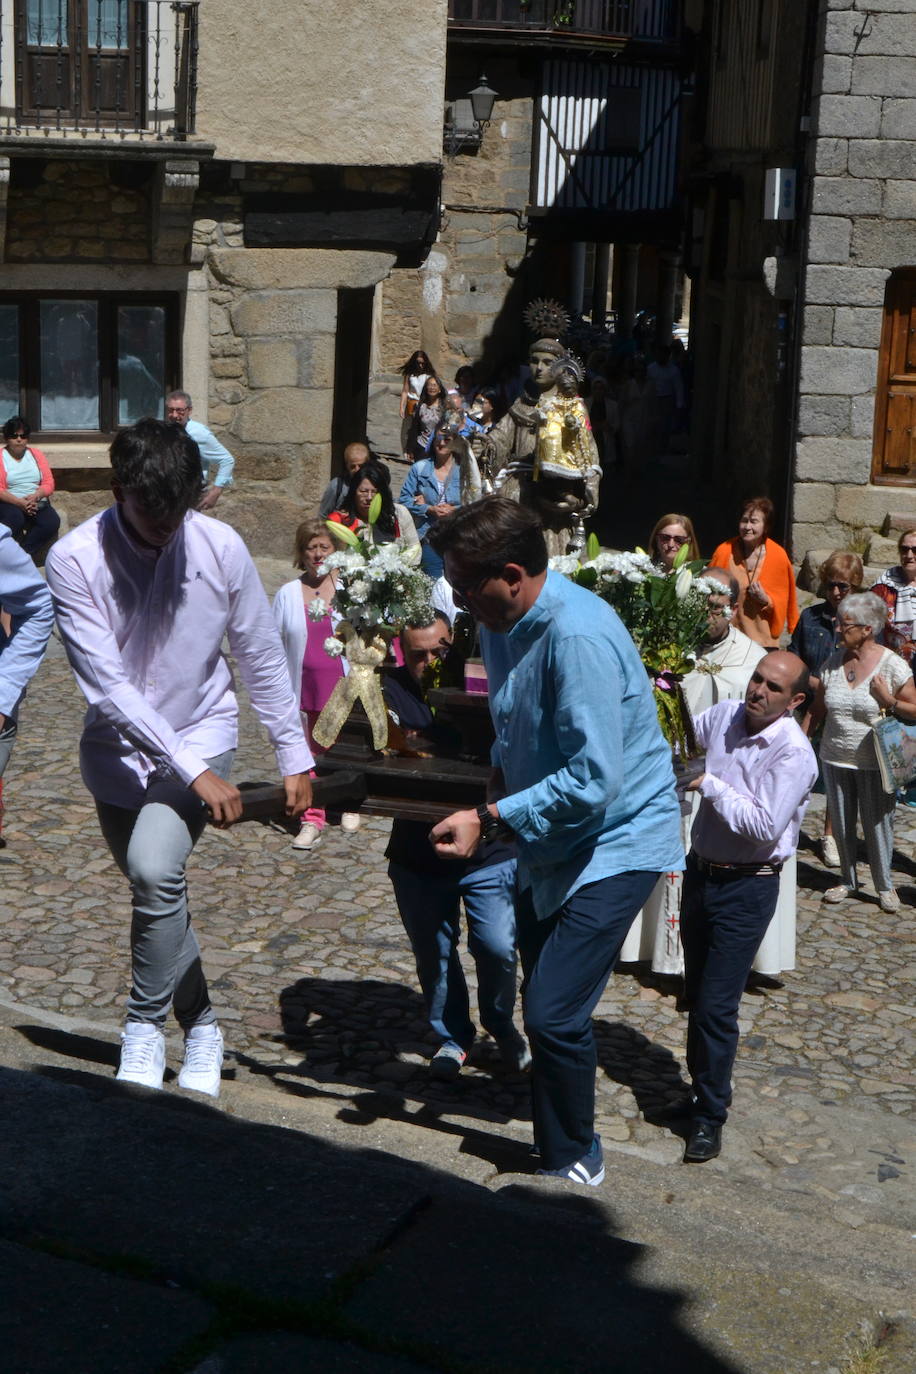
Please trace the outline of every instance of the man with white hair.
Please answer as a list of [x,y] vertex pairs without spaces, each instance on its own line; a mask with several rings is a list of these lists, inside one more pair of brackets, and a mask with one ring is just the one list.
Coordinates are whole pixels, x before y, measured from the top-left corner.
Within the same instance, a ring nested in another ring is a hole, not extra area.
[[[186,391],[172,391],[166,398],[166,420],[181,425],[197,444],[200,451],[204,483],[204,491],[197,508],[202,511],[212,510],[216,505],[225,487],[231,484],[235,460],[232,454],[226,449],[206,426],[191,418],[192,404],[191,397]],[[210,470],[215,465],[216,471],[211,483]]]

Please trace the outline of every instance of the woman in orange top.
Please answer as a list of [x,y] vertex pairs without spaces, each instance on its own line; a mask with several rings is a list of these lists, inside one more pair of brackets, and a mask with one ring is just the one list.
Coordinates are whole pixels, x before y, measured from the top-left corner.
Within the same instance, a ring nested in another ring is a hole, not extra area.
[[737,537],[719,545],[710,560],[710,566],[724,569],[738,580],[740,592],[733,623],[749,637],[764,645],[776,646],[785,627],[792,633],[799,618],[794,571],[786,551],[768,536],[774,513],[773,503],[766,497],[754,497],[745,502],[740,511]]

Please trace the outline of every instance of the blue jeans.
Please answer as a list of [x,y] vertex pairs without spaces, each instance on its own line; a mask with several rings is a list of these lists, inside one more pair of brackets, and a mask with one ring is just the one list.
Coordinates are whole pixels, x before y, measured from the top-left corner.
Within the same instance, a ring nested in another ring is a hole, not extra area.
[[524,1020],[533,1058],[532,1091],[534,1135],[545,1169],[560,1169],[579,1160],[590,1150],[594,1136],[595,1082],[597,1059],[591,1018],[613,968],[629,928],[661,875],[656,872],[629,871],[589,883],[577,890],[554,915],[539,921],[535,915],[529,889],[519,900],[519,948],[524,972],[523,991]]
[[[137,810],[96,802],[101,829],[118,866],[129,880],[132,894],[131,954],[132,958],[132,983],[127,1005],[127,1020],[163,1026],[171,1005],[182,1028],[216,1023],[200,959],[200,949],[189,919],[185,865],[206,824],[207,808],[188,787],[154,775],[149,786],[149,799]],[[206,761],[210,769],[225,779],[230,772],[234,750]]]
[[738,1016],[741,998],[756,954],[775,911],[779,885],[778,875],[707,875],[700,872],[691,856],[685,873],[681,906],[681,931],[685,960],[685,991],[689,1009],[687,1036],[687,1064],[695,1097],[694,1118],[717,1125],[725,1123],[731,1101],[731,1076],[739,1039]]
[[415,956],[417,972],[432,1028],[446,1044],[468,1051],[476,1033],[471,1019],[467,986],[458,954],[460,931],[460,905],[463,900],[468,924],[468,946],[477,967],[478,1003],[483,1027],[497,1040],[511,1033],[516,990],[516,863],[512,860],[473,870],[463,876],[457,864],[455,878],[416,872],[392,861],[388,869],[401,917]]

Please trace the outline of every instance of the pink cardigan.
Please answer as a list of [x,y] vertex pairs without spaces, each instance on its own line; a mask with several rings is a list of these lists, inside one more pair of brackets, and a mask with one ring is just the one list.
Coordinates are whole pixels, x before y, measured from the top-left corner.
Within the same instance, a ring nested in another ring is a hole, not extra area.
[[[48,497],[55,491],[55,481],[49,465],[43,453],[38,449],[29,445],[27,451],[31,452],[38,466],[41,478],[40,490],[44,496]],[[8,480],[4,464],[0,459],[0,491],[8,488]]]

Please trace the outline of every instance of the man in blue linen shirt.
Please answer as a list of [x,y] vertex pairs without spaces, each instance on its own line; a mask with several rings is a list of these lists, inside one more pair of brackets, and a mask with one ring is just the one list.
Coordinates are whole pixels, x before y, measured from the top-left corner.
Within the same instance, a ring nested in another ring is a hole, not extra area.
[[[0,627],[0,780],[10,758],[17,730],[18,708],[26,687],[41,663],[53,624],[51,596],[32,559],[17,543],[8,528],[0,527],[0,605],[11,615],[11,628],[9,636]],[[0,837],[0,847],[5,843]]]
[[[201,511],[211,510],[215,507],[224,488],[231,484],[235,460],[232,454],[222,445],[205,425],[191,418],[192,402],[190,395],[183,391],[174,391],[166,397],[166,419],[182,426],[199,447],[201,459],[204,485],[204,490],[198,506]],[[210,483],[210,469],[215,465],[217,470]]]
[[432,535],[457,601],[479,619],[495,733],[490,801],[476,811],[457,812],[433,828],[430,836],[438,853],[465,858],[501,828],[517,841],[519,878],[518,938],[524,973],[524,1015],[533,1057],[532,1089],[535,1141],[546,1173],[594,1186],[605,1176],[600,1141],[594,1132],[595,1050],[591,1019],[628,929],[661,874],[684,866],[670,749],[661,734],[646,672],[631,638],[614,611],[594,595],[548,569],[543,532],[532,514],[503,498],[487,498],[443,518]]

